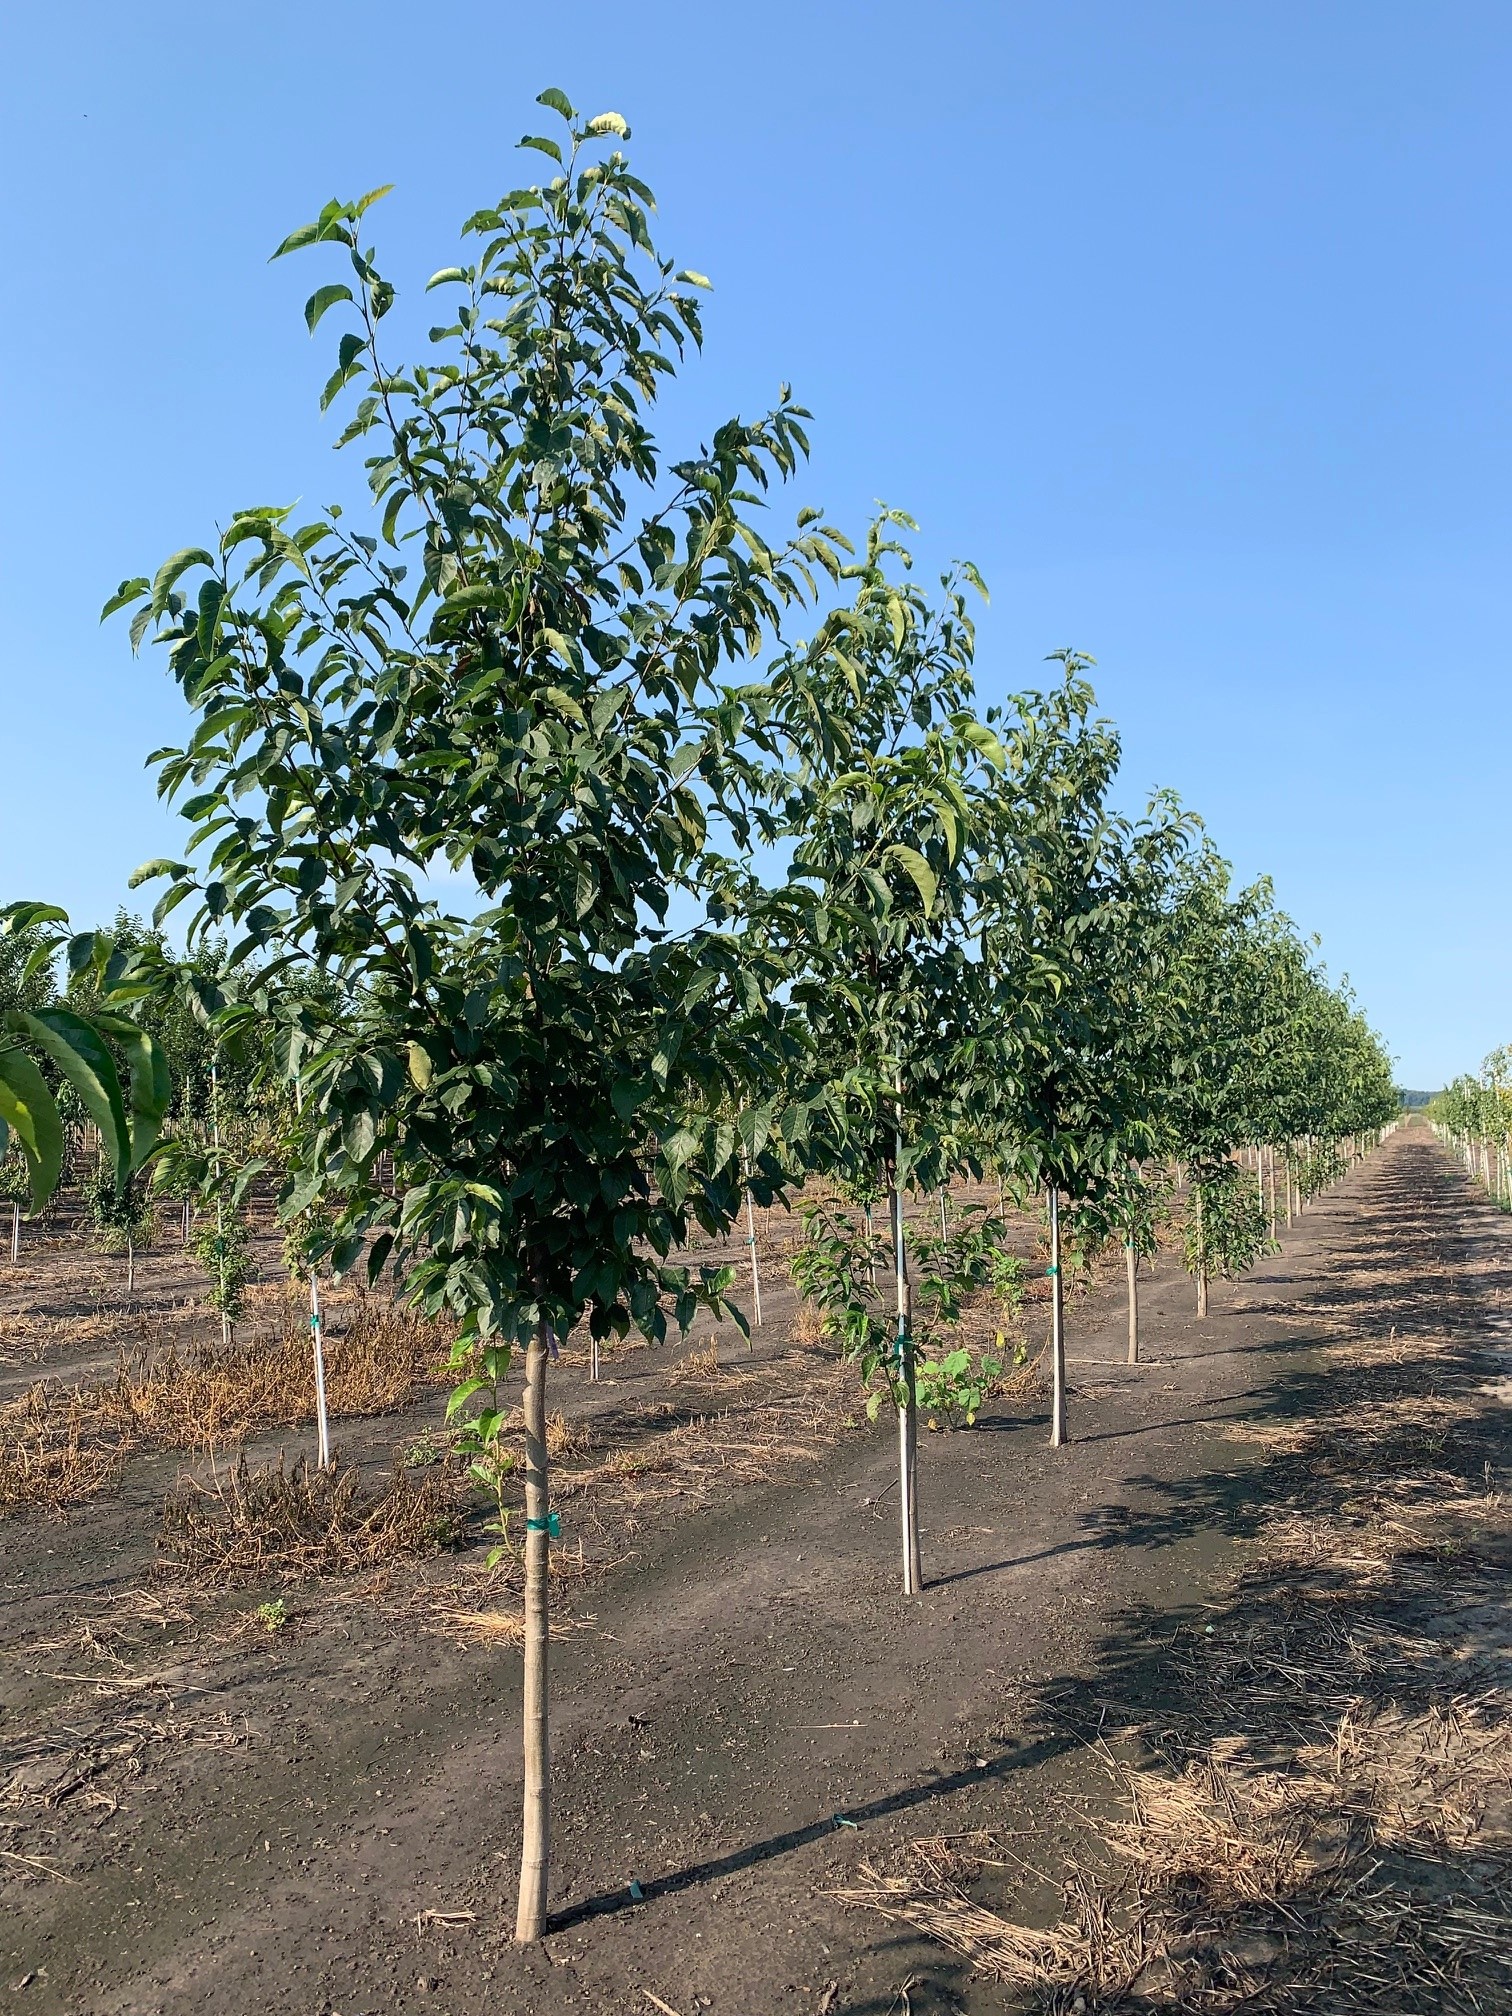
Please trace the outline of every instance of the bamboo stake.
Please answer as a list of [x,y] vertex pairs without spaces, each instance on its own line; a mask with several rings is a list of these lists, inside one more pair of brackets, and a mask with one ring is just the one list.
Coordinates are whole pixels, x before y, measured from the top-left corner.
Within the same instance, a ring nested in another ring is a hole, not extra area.
[[1128,1353],[1127,1362],[1131,1365],[1138,1365],[1140,1358],[1139,1341],[1138,1256],[1132,1236],[1126,1243],[1126,1262],[1128,1305]]
[[1051,1447],[1062,1447],[1067,1440],[1066,1376],[1061,1263],[1061,1244],[1058,1190],[1052,1184],[1048,1191],[1048,1199],[1051,1258],[1048,1271],[1051,1281],[1052,1404]]
[[18,1264],[20,1253],[20,1209],[19,1202],[12,1201],[11,1251],[11,1258],[12,1264]]
[[527,1349],[523,1401],[525,1452],[525,1542],[523,1731],[524,1787],[522,1856],[516,1930],[517,1941],[530,1944],[546,1932],[550,1839],[549,1715],[549,1556],[550,1524],[546,1394],[547,1367],[552,1337],[549,1324],[543,1319]]

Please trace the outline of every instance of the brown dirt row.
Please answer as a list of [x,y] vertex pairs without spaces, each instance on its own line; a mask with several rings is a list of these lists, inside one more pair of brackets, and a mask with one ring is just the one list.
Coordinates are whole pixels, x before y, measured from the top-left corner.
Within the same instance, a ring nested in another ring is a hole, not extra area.
[[[1264,1514],[1276,1451],[1261,1434],[1320,1414],[1342,1333],[1389,1328],[1420,1239],[1443,1240],[1464,1188],[1429,1147],[1443,1197],[1414,1175],[1394,1224],[1373,1187],[1405,1163],[1402,1137],[1305,1218],[1288,1250],[1193,1321],[1187,1281],[1164,1264],[1148,1296],[1149,1364],[1125,1369],[1116,1289],[1097,1291],[1076,1312],[1072,1447],[1051,1453],[1038,1399],[1008,1398],[972,1433],[925,1439],[926,1592],[913,1604],[897,1598],[891,1436],[833,1419],[788,1456],[748,1436],[749,1459],[681,1483],[672,1469],[622,1477],[591,1528],[566,1500],[567,1539],[600,1563],[564,1604],[556,1664],[557,1920],[543,1949],[521,1954],[507,1939],[517,1835],[518,1654],[509,1646],[508,1597],[426,1573],[306,1589],[281,1585],[289,1621],[272,1632],[256,1617],[257,1589],[209,1603],[146,1579],[169,1459],[134,1459],[119,1492],[56,1523],[29,1518],[6,1525],[0,1739],[12,1768],[0,1822],[10,1901],[0,1973],[22,2007],[92,2012],[650,2009],[889,2011],[1001,2008],[1005,1991],[919,1930],[843,1901],[868,1864],[883,1877],[909,1869],[920,1838],[979,1836],[950,1879],[975,1893],[988,1863],[1016,1858],[1022,1888],[981,1892],[984,1909],[1032,1927],[1062,1921],[1061,1878],[1083,1864],[1087,1812],[1111,1826],[1129,1813],[1085,1722],[1090,1703],[1155,1701],[1161,1725],[1196,1727],[1191,1649]],[[742,1433],[741,1411],[807,1403],[824,1361],[787,1348],[788,1304],[749,1354],[721,1352],[749,1384],[686,1395],[669,1348],[627,1353],[598,1390],[564,1365],[555,1397],[608,1461],[671,1404]],[[420,1417],[349,1426],[352,1455],[381,1457]]]

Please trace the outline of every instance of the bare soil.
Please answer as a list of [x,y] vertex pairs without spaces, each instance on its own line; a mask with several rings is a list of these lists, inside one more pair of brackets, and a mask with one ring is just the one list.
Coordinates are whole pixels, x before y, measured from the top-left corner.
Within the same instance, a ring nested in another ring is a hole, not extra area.
[[[1045,1401],[1032,1394],[995,1403],[970,1432],[926,1436],[921,1460],[926,1592],[899,1598],[893,1439],[824,1350],[795,1341],[793,1297],[773,1278],[755,1349],[732,1338],[623,1352],[595,1388],[569,1353],[552,1396],[581,1442],[566,1467],[594,1480],[562,1500],[560,1637],[553,1644],[555,1826],[552,1936],[524,1952],[510,1941],[518,1851],[518,1667],[507,1578],[483,1576],[480,1548],[353,1579],[207,1590],[164,1580],[154,1552],[162,1501],[185,1459],[150,1449],[131,1454],[117,1487],[57,1517],[0,1518],[0,1990],[18,2010],[105,2012],[625,2012],[909,2016],[1021,2006],[1076,2009],[1068,1981],[1005,1983],[914,1918],[847,1901],[933,1840],[991,1842],[995,1907],[1051,1927],[1129,1809],[1104,1726],[1185,1729],[1215,1680],[1204,1648],[1233,1629],[1247,1560],[1318,1470],[1295,1436],[1329,1417],[1362,1343],[1388,1336],[1395,1376],[1461,1408],[1435,1463],[1475,1479],[1493,1513],[1475,1543],[1483,1600],[1436,1607],[1404,1579],[1399,1614],[1379,1606],[1377,1655],[1436,1633],[1446,1699],[1480,1697],[1505,1679],[1505,1527],[1495,1517],[1506,1449],[1512,1233],[1416,1123],[1307,1211],[1277,1258],[1215,1295],[1206,1323],[1190,1315],[1191,1285],[1167,1259],[1145,1287],[1146,1363],[1127,1368],[1120,1282],[1078,1302],[1071,1321],[1071,1446],[1049,1450]],[[144,1314],[120,1310],[103,1261],[91,1323],[61,1251],[33,1257],[52,1285],[42,1314],[35,1279],[0,1294],[0,1372],[10,1393],[43,1370],[97,1377],[166,1295],[202,1325],[170,1256],[144,1263]],[[382,1466],[439,1425],[439,1396],[401,1414],[338,1425],[346,1455]],[[1443,1869],[1506,1924],[1496,1860],[1455,1834]],[[1462,2007],[1427,1977],[1375,2007]],[[1139,2007],[1238,2007],[1145,1983]],[[1221,1669],[1235,1695],[1275,1684],[1255,1659]],[[1405,1864],[1375,1879],[1415,1910],[1427,1894]],[[1247,2007],[1354,2009],[1347,1998],[1284,2000],[1285,1983]],[[285,1434],[257,1446],[263,1458],[309,1439]],[[277,1630],[257,1616],[270,1599],[286,1606]]]

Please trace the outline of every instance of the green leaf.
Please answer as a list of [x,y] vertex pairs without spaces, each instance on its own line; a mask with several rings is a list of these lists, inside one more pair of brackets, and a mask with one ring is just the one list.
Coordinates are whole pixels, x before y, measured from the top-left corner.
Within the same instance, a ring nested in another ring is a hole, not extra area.
[[[712,281],[704,275],[692,269],[684,269],[675,276],[679,283],[685,283],[704,290],[712,290]],[[818,510],[813,510],[806,516],[800,513],[799,522],[802,525],[822,515]]]
[[172,1088],[166,1053],[154,1037],[125,1016],[99,1015],[95,1025],[114,1038],[125,1057],[129,1070],[131,1167],[139,1169],[157,1142],[171,1099]]
[[522,136],[517,144],[523,148],[535,149],[548,155],[561,165],[563,156],[557,143],[545,137],[527,134]]
[[130,578],[122,582],[115,593],[103,605],[100,618],[102,622],[111,615],[139,600],[150,589],[150,583],[146,576]]
[[910,877],[920,894],[926,914],[932,911],[937,897],[937,880],[928,862],[917,850],[902,844],[895,844],[885,849],[885,857],[896,861]]
[[577,117],[576,110],[563,92],[558,87],[550,87],[537,96],[536,102],[557,112],[565,120],[570,123]]
[[427,283],[425,291],[429,291],[441,285],[452,283],[468,283],[470,277],[467,269],[455,265],[441,269],[433,275]]
[[55,1103],[35,1062],[19,1047],[0,1048],[0,1118],[19,1143],[30,1174],[34,1212],[43,1209],[58,1182],[62,1167],[63,1131]]
[[13,1011],[5,1020],[11,1029],[30,1036],[74,1086],[101,1135],[106,1155],[115,1167],[117,1186],[123,1188],[132,1168],[131,1135],[116,1065],[105,1041],[85,1019],[61,1007],[31,1011]]
[[132,890],[147,882],[168,874],[178,879],[188,872],[184,865],[159,857],[142,864],[129,875],[127,885]]
[[150,611],[143,614],[160,615],[166,610],[168,594],[179,578],[194,565],[202,565],[213,570],[216,564],[213,556],[203,548],[192,547],[179,550],[162,564],[152,582]]
[[323,286],[315,291],[306,302],[304,312],[309,332],[313,334],[318,324],[328,309],[339,302],[352,302],[354,297],[350,288],[343,284],[335,283]]

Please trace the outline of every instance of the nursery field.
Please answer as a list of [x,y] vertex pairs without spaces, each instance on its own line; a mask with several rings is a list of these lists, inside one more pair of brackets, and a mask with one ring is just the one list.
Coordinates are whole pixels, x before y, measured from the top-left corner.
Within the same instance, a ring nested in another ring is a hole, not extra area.
[[[1048,1402],[1033,1363],[1008,1376],[972,1428],[920,1436],[921,1595],[897,1599],[896,1430],[868,1422],[856,1373],[802,1317],[783,1268],[772,1265],[752,1345],[704,1316],[680,1342],[615,1347],[595,1384],[573,1339],[554,1377],[554,1864],[548,1937],[512,1942],[520,1805],[520,1603],[511,1560],[494,1568],[443,1446],[444,1384],[420,1325],[349,1289],[327,1307],[336,1472],[303,1471],[311,1434],[297,1381],[279,1384],[277,1340],[302,1335],[293,1291],[255,1288],[229,1370],[189,1267],[171,1252],[143,1256],[128,1309],[115,1265],[65,1241],[0,1272],[0,1405],[25,1408],[38,1379],[91,1388],[88,1424],[31,1439],[73,1484],[73,1504],[0,1503],[0,1950],[9,2001],[32,2012],[662,2011],[881,2016],[1004,2009],[1495,2010],[1512,1998],[1512,1751],[1505,1711],[1512,1231],[1420,1123],[1409,1124],[1321,1197],[1241,1283],[1216,1284],[1203,1322],[1178,1260],[1158,1257],[1146,1285],[1144,1363],[1126,1364],[1121,1269],[1071,1303],[1069,1447],[1047,1447]],[[1038,1348],[1045,1305],[1028,1301],[1023,1334]]]

